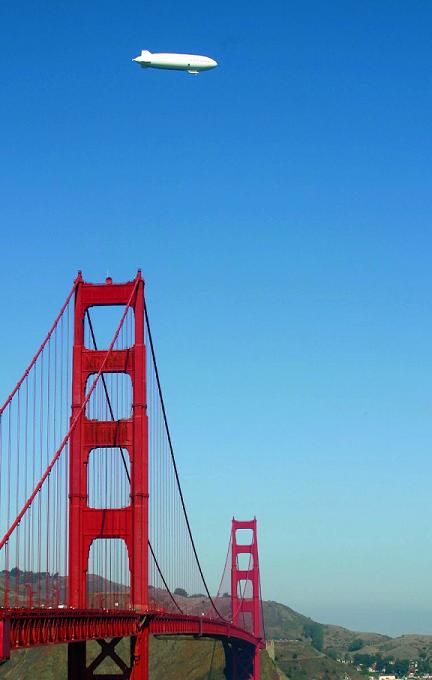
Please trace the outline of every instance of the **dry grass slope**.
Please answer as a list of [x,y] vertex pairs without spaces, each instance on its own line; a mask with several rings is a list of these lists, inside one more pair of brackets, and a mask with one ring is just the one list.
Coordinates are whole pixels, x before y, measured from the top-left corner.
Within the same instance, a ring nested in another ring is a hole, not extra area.
[[[164,639],[150,638],[150,680],[227,680],[224,673],[225,659],[223,647],[220,642],[208,640]],[[15,652],[10,661],[0,667],[0,680],[67,680],[67,649],[65,645],[59,645],[55,647],[43,647]],[[261,656],[262,680],[281,680],[274,664],[265,652]],[[118,648],[120,654],[126,658],[127,652],[127,643],[125,639]],[[108,663],[99,669],[105,673],[115,671],[115,667]],[[89,660],[96,652],[99,646],[93,643],[93,651],[90,643]]]

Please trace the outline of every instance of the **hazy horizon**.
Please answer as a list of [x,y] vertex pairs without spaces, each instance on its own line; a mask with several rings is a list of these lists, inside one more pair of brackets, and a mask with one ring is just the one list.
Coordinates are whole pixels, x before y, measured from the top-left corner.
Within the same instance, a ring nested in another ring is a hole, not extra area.
[[402,607],[380,607],[371,605],[367,607],[361,606],[349,608],[336,604],[332,606],[309,606],[302,610],[291,607],[300,613],[307,616],[320,623],[338,625],[356,632],[378,633],[392,637],[414,634],[432,636],[432,613],[428,610],[411,609]]

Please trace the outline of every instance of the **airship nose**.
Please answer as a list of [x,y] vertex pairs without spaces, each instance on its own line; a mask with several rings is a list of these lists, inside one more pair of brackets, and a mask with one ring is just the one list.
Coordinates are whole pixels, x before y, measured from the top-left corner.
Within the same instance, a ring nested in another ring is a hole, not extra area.
[[212,59],[210,59],[210,61],[211,67],[215,67],[218,66],[218,62],[216,60]]

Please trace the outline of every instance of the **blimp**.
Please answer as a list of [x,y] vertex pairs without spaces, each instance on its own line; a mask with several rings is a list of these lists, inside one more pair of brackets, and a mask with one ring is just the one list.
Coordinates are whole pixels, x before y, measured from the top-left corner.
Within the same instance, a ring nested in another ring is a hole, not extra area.
[[201,72],[215,68],[219,64],[213,59],[206,56],[186,54],[168,53],[152,53],[147,50],[143,50],[140,55],[131,60],[137,63],[143,68],[151,68],[186,71],[192,74],[197,74]]

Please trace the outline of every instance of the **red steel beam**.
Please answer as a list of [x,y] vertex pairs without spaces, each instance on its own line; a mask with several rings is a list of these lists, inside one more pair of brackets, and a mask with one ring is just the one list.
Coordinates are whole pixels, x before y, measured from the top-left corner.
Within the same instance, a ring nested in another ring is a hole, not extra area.
[[191,616],[172,614],[155,615],[150,621],[149,626],[149,632],[154,635],[190,635],[198,637],[212,637],[234,639],[241,640],[255,646],[260,645],[261,641],[250,633],[234,625],[227,621],[218,619],[212,619],[207,617]]
[[[0,611],[0,621],[7,632],[9,626],[10,644],[10,650],[42,645],[55,644],[113,637],[126,637],[137,633],[141,619],[138,613],[131,611],[81,610],[17,609]],[[7,640],[0,644],[0,649],[7,649]]]
[[56,644],[117,637],[129,637],[137,634],[142,626],[148,627],[149,633],[153,635],[182,635],[200,637],[225,638],[245,642],[257,647],[262,647],[262,641],[246,631],[223,620],[211,619],[206,617],[179,615],[149,611],[143,614],[130,610],[89,610],[67,609],[62,610],[40,609],[26,609],[0,609],[0,662],[8,659],[11,650],[43,645]]

